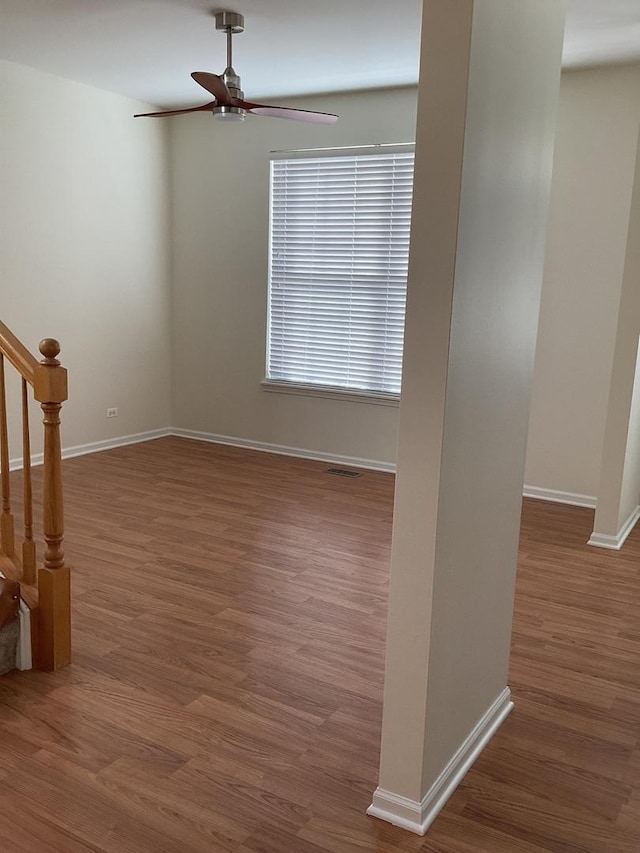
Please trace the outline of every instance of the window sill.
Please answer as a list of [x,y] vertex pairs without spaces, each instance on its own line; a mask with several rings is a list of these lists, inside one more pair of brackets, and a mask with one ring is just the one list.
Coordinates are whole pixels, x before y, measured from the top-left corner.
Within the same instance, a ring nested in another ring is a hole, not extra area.
[[267,392],[278,393],[300,396],[305,396],[393,407],[399,407],[400,395],[387,394],[364,391],[346,390],[325,386],[318,386],[275,381],[266,379],[261,382],[262,389]]

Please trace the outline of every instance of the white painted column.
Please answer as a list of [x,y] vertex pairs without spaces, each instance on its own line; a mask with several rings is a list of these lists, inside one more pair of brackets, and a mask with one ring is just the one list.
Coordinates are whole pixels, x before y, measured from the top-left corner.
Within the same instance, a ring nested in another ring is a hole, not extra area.
[[615,346],[609,393],[594,530],[588,544],[619,550],[640,517],[640,354],[638,347],[640,328],[640,144],[639,139],[629,221],[629,226]]
[[423,834],[455,786],[510,708],[507,675],[530,390],[542,274],[565,8],[559,0],[425,0],[416,148],[416,174],[396,492],[380,780],[369,813]]

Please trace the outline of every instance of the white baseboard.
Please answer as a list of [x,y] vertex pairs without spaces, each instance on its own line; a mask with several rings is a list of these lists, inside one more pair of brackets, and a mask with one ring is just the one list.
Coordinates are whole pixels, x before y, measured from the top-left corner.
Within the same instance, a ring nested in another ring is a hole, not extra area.
[[[62,458],[65,459],[90,454],[123,446],[145,442],[154,439],[169,436],[173,434],[170,428],[155,430],[98,441],[62,449]],[[17,470],[23,468],[23,460],[21,456],[10,461],[10,470]],[[31,456],[31,466],[43,465],[43,453],[38,453]]]
[[551,502],[595,509],[597,501],[597,497],[556,490],[543,489],[538,487],[525,485],[523,489],[523,496],[532,499],[549,501]]
[[600,534],[594,531],[588,541],[588,544],[597,547],[614,550],[620,550],[629,535],[640,518],[640,505],[634,509],[616,535]]
[[[62,458],[66,459],[169,436],[180,437],[281,455],[332,463],[370,470],[392,473],[396,471],[395,463],[288,446],[260,441],[181,428],[169,427],[70,447],[62,449]],[[596,508],[597,497],[555,490],[550,490],[524,485],[523,497],[590,508]],[[22,469],[22,457],[10,460],[10,470]],[[31,465],[36,466],[43,464],[43,453],[32,455]],[[600,547],[613,547],[608,544]]]
[[275,454],[320,461],[385,472],[395,472],[395,464],[380,461],[325,452],[292,447],[258,441],[178,428],[173,428],[169,433],[174,436],[193,439],[201,441],[237,447]]
[[146,442],[147,441],[172,435],[172,431],[169,427],[125,436],[99,441],[67,448],[62,450],[62,458],[66,459],[129,445]]
[[472,765],[513,708],[508,686],[496,699],[464,741],[420,802],[414,801],[388,791],[378,788],[374,794],[372,803],[366,814],[376,817],[420,835],[424,835]]

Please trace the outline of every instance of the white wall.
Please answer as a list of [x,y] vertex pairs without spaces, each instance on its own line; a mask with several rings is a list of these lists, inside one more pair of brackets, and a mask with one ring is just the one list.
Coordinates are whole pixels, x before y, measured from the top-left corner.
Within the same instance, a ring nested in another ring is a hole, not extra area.
[[[169,214],[166,130],[160,123],[132,119],[140,104],[116,95],[5,62],[0,62],[0,279],[0,317],[35,355],[40,338],[57,337],[62,344],[61,361],[69,370],[70,398],[63,408],[63,446],[68,447],[168,426],[171,420]],[[106,420],[105,407],[119,407],[119,418]],[[34,451],[38,451],[39,430],[34,430]],[[12,457],[21,457],[21,447],[12,447]]]
[[397,408],[266,392],[260,386],[265,368],[268,239],[269,152],[275,150],[414,141],[416,91],[412,89],[294,100],[286,103],[339,113],[340,119],[336,126],[327,127],[249,116],[244,124],[220,125],[205,113],[171,121],[174,232],[174,255],[175,425],[193,430],[387,462],[395,461]]
[[624,266],[640,113],[640,65],[565,72],[563,76],[553,176],[545,272],[538,339],[525,480],[528,485],[590,496],[597,495]]

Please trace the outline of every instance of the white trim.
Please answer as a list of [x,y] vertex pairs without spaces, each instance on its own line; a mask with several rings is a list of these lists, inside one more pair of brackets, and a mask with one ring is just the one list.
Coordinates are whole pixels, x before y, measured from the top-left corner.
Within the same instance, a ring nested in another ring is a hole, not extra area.
[[169,433],[174,436],[193,439],[201,441],[243,448],[281,455],[348,465],[353,467],[392,473],[395,472],[395,464],[386,462],[312,450],[291,447],[247,439],[177,428],[173,428]]
[[507,686],[491,705],[461,745],[420,802],[415,801],[379,788],[374,793],[372,805],[367,809],[367,814],[381,819],[420,835],[424,835],[472,765],[513,708],[510,691]]
[[[62,458],[66,459],[160,438],[174,436],[299,458],[337,463],[365,469],[393,473],[397,470],[395,463],[287,446],[254,440],[180,428],[168,427],[70,447],[62,449]],[[265,391],[298,394],[391,406],[397,406],[400,400],[389,397],[313,388],[299,385],[282,385],[265,379],[261,384]],[[597,497],[555,490],[550,490],[524,485],[523,497],[589,508],[596,508]],[[10,460],[10,471],[22,469],[22,457]],[[32,454],[32,466],[43,465],[43,453]],[[628,535],[639,515],[631,524],[624,537]],[[617,541],[617,537],[606,537],[607,541]],[[600,547],[617,547],[610,544],[600,544]]]
[[63,459],[71,458],[124,446],[142,443],[147,441],[172,435],[172,430],[169,428],[163,428],[104,440],[85,444],[63,449],[62,454]]
[[523,492],[524,497],[533,499],[549,501],[551,502],[595,509],[597,501],[597,497],[586,495],[562,491],[545,489],[533,486],[524,485]]
[[33,666],[32,661],[31,632],[31,612],[25,602],[20,599],[20,631],[16,659],[16,669],[22,671],[30,670]]
[[620,550],[637,522],[640,518],[640,506],[637,506],[631,513],[616,535],[600,534],[594,531],[586,544],[597,547],[614,550]]
[[[20,598],[19,606],[20,629],[16,654],[15,668],[21,671],[32,670],[31,622],[31,611],[24,601]],[[0,572],[0,578],[5,578],[4,574]]]
[[271,159],[285,159],[299,156],[303,158],[313,155],[332,156],[341,156],[344,154],[356,154],[361,153],[365,154],[378,153],[393,153],[406,150],[415,151],[415,142],[376,143],[359,146],[347,146],[304,149],[291,149],[271,150],[270,155]]
[[400,395],[378,393],[367,391],[350,390],[318,385],[309,385],[301,383],[285,382],[265,379],[260,382],[262,390],[273,393],[279,393],[300,396],[305,396],[361,403],[394,407],[399,407],[400,401]]
[[[171,427],[155,430],[98,441],[62,449],[62,458],[66,459],[108,450],[123,446],[140,443],[159,438],[173,435]],[[21,456],[10,461],[10,471],[17,470],[23,468],[23,460]],[[43,465],[43,452],[31,456],[31,466]]]

